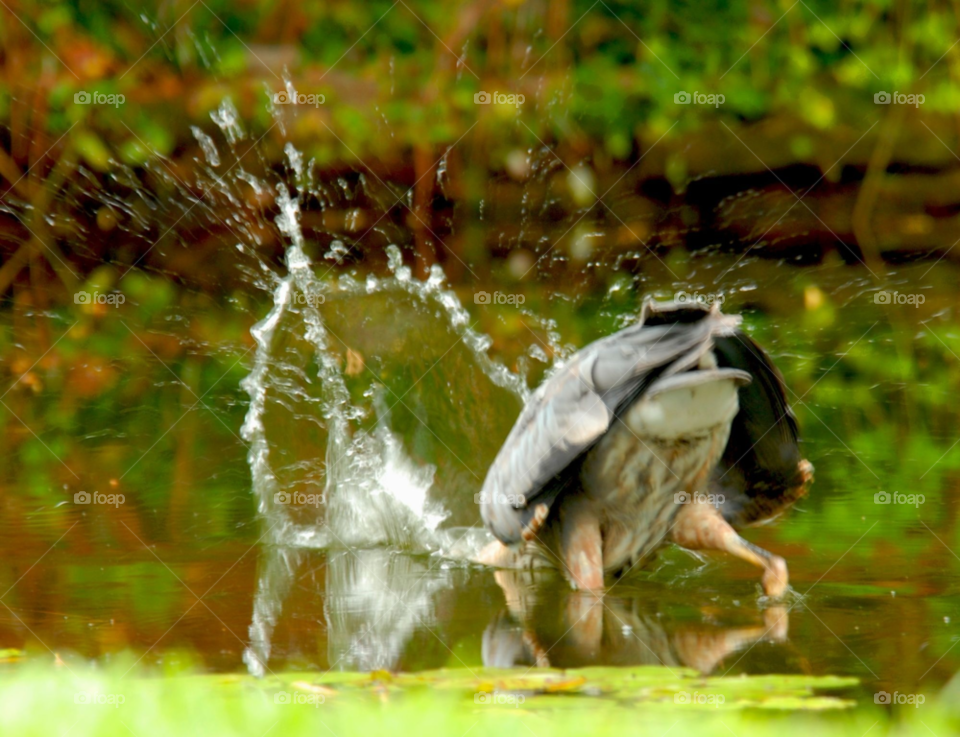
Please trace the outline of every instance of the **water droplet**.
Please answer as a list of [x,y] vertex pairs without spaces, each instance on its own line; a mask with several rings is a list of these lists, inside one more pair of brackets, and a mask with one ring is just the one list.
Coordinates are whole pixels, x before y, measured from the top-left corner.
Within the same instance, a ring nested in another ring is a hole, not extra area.
[[191,126],[191,131],[201,147],[205,158],[208,164],[214,167],[220,166],[221,161],[214,142],[212,138],[196,126]]

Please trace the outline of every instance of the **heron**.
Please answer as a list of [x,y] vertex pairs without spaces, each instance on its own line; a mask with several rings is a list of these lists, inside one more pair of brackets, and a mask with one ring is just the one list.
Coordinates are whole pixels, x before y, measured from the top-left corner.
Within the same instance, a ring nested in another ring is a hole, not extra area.
[[769,521],[806,494],[814,468],[801,454],[797,420],[786,399],[784,378],[761,347],[741,329],[741,316],[722,313],[718,304],[684,301],[659,302],[646,298],[636,323],[579,350],[532,394],[487,473],[479,497],[483,521],[496,539],[479,552],[476,562],[507,569],[559,567],[575,589],[602,592],[606,574],[621,575],[653,558],[669,542],[687,549],[724,551],[763,569],[761,583],[766,596],[781,598],[790,584],[785,560],[743,539],[736,529]]

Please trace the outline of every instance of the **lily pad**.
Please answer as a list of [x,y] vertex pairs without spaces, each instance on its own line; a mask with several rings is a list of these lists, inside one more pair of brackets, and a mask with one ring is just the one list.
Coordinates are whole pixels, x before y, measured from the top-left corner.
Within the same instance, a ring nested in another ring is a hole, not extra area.
[[856,678],[836,676],[779,675],[704,677],[692,669],[644,666],[627,668],[591,667],[580,669],[443,669],[413,673],[395,673],[376,671],[371,673],[329,672],[321,675],[298,673],[285,674],[258,682],[263,689],[277,691],[292,688],[346,698],[376,695],[379,699],[424,691],[460,692],[485,708],[555,709],[584,704],[584,699],[605,701],[621,705],[685,706],[691,709],[743,709],[810,710],[843,709],[856,705],[854,701],[823,693],[851,688],[859,684]]

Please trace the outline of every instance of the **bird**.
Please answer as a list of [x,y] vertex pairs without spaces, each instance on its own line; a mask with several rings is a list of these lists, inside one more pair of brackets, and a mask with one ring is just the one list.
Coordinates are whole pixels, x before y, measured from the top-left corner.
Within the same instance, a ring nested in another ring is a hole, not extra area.
[[606,575],[620,576],[654,558],[670,542],[690,550],[723,550],[762,569],[761,584],[767,597],[783,598],[790,584],[785,560],[743,539],[736,529],[772,520],[806,494],[815,469],[801,454],[797,419],[788,404],[783,376],[762,348],[741,328],[742,316],[721,313],[720,301],[659,301],[646,297],[637,322],[578,351],[533,392],[490,467],[479,493],[481,517],[495,539],[476,553],[475,562],[503,569],[560,568],[574,589],[602,593]]

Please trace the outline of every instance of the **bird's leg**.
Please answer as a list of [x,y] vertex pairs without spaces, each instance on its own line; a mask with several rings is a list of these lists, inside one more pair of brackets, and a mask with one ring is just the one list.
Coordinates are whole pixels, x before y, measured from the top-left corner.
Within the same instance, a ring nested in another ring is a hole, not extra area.
[[761,641],[784,642],[787,638],[789,626],[788,610],[780,605],[764,611],[764,625],[711,631],[693,628],[680,630],[673,637],[673,644],[682,664],[695,668],[706,675],[712,672],[719,662],[732,654]]
[[524,587],[517,572],[500,570],[494,573],[494,579],[503,592],[511,616],[523,627],[522,642],[534,661],[535,667],[546,668],[551,667],[547,649],[543,647],[535,631],[529,628],[528,624],[532,619],[536,597]]
[[709,504],[695,502],[683,507],[677,516],[672,532],[672,538],[675,543],[691,550],[713,550],[724,551],[764,569],[762,584],[766,594],[776,598],[782,596],[788,585],[788,572],[784,559],[768,552],[743,539],[726,521],[715,507]]
[[496,570],[494,574],[494,579],[500,588],[504,596],[506,604],[510,613],[517,622],[525,622],[528,618],[533,609],[533,602],[529,603],[522,583],[519,579],[518,571]]
[[570,593],[565,604],[564,623],[573,646],[579,656],[589,662],[594,662],[600,653],[603,634],[604,616],[603,596],[584,591]]
[[603,589],[603,551],[599,520],[591,505],[570,499],[559,511],[561,532],[560,539],[562,561],[567,577],[578,590],[599,591]]

